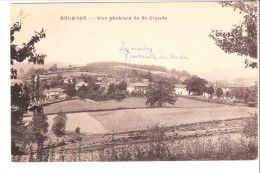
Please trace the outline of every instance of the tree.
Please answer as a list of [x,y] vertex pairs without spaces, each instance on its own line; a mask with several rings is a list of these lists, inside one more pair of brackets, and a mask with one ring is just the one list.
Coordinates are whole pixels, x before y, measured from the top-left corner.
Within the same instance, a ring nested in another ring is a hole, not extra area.
[[217,88],[216,90],[216,94],[218,98],[222,97],[224,93],[222,89],[221,88]]
[[58,70],[57,64],[52,65],[49,69],[49,71],[54,71],[54,72]]
[[65,128],[66,130],[66,124],[68,117],[65,115],[67,114],[60,111],[57,116],[53,119],[54,121],[53,125],[52,126],[51,130],[55,135],[57,138],[57,143],[58,141],[59,138],[64,136],[66,133]]
[[244,100],[245,91],[244,88],[240,87],[236,88],[235,88],[231,90],[230,94],[231,96],[236,98],[238,100]]
[[118,101],[122,100],[126,98],[126,93],[127,95],[126,90],[117,90],[115,93],[115,100],[119,100]]
[[108,95],[113,94],[115,94],[116,89],[116,85],[113,83],[109,84],[109,86],[107,92]]
[[242,1],[236,2],[220,2],[223,8],[224,7],[231,7],[235,10],[233,11],[239,10],[240,13],[244,14],[244,20],[241,24],[235,25],[233,25],[232,31],[228,32],[224,32],[221,30],[213,30],[211,35],[210,33],[209,37],[212,38],[215,42],[217,46],[218,46],[227,53],[235,53],[241,56],[246,56],[250,58],[251,59],[245,59],[245,65],[246,67],[257,68],[257,12],[257,2],[252,0],[253,1],[240,2]]
[[124,90],[127,90],[127,83],[124,81],[120,82],[117,86],[116,84],[116,90],[122,90],[120,91]]
[[208,87],[207,86],[206,93],[208,93],[211,97],[214,93],[214,87],[212,86]]
[[163,103],[167,103],[174,104],[176,101],[176,97],[171,93],[173,93],[172,90],[173,86],[170,85],[170,84],[163,80],[159,80],[161,81],[154,82],[154,84],[147,90],[146,97],[147,98],[146,105],[153,106],[155,106],[162,107]]
[[[23,115],[27,112],[30,102],[30,99],[27,85],[18,84],[14,84],[16,85],[11,86],[11,134],[12,138],[11,145],[12,147],[11,154],[14,155],[18,154],[19,152],[17,149],[17,144],[23,140],[24,136],[24,131],[25,127],[23,119]],[[15,22],[10,29],[10,53],[11,75],[11,79],[17,79],[17,70],[12,67],[15,62],[22,62],[28,59],[28,63],[39,64],[44,65],[44,60],[46,56],[45,54],[38,54],[35,48],[35,44],[39,42],[41,39],[46,37],[46,34],[43,28],[40,32],[36,32],[27,43],[23,43],[21,47],[19,47],[12,42],[16,39],[15,38],[14,34],[21,31],[22,27],[21,22]]]
[[74,85],[73,84],[69,84],[67,88],[66,88],[64,92],[70,97],[72,97],[76,95],[77,91]]
[[257,84],[249,88],[249,92],[248,103],[249,106],[256,106],[258,102],[258,88]]
[[[43,29],[39,32],[35,32],[35,33],[32,37],[27,43],[23,43],[21,48],[20,46],[20,48],[16,45],[13,42],[15,38],[14,35],[15,32],[20,32],[22,27],[21,26],[21,22],[17,22],[11,27],[10,34],[10,39],[11,43],[10,47],[11,61],[11,65],[13,65],[15,61],[18,62],[22,62],[27,59],[28,59],[28,63],[39,64],[43,65],[44,64],[44,60],[46,56],[45,54],[40,54],[36,53],[35,44],[41,40],[41,39],[46,37],[46,34],[44,30]],[[17,77],[17,70],[12,67],[11,68],[11,79],[16,79]]]
[[76,133],[79,134],[80,134],[80,128],[78,126],[75,130]]
[[186,88],[189,92],[189,96],[191,91],[192,92],[196,93],[196,95],[202,95],[203,93],[206,89],[206,85],[207,81],[204,79],[200,78],[196,76],[192,76],[191,78],[187,79],[183,82],[186,86]]
[[49,125],[47,121],[48,119],[46,115],[44,113],[42,109],[35,111],[34,112],[32,120],[32,131],[34,139],[34,140],[37,144],[37,153],[36,157],[37,161],[42,161],[43,159],[43,152],[44,148],[43,147],[44,141],[48,140],[47,139],[46,133],[47,135]]
[[87,98],[88,88],[83,84],[78,90],[76,95],[80,98],[82,99]]

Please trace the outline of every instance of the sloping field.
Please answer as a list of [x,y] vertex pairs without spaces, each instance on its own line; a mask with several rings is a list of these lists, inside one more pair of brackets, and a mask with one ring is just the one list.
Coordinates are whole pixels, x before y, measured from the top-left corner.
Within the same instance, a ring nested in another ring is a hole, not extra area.
[[257,110],[253,108],[241,107],[211,107],[209,108],[165,108],[143,109],[134,109],[113,111],[101,112],[93,112],[88,114],[92,116],[102,124],[108,131],[113,132],[122,132],[136,130],[140,130],[148,128],[158,124],[165,126],[173,126],[177,125],[194,123],[210,121],[217,120],[222,120],[238,118],[244,117],[248,117],[251,115],[248,113],[255,113]]
[[[89,112],[67,113],[68,119],[66,131],[74,131],[76,127],[80,127],[82,132],[95,133],[95,134],[102,133],[124,132],[138,130],[143,130],[158,124],[165,126],[172,126],[217,120],[222,120],[246,117],[251,116],[248,114],[257,112],[257,108],[244,107],[240,106],[224,106],[226,105],[207,103],[183,98],[179,98],[179,101],[173,107],[155,108],[148,108],[126,109],[109,111]],[[48,113],[62,110],[63,111],[77,110],[76,108],[84,110],[97,109],[95,110],[123,107],[133,107],[138,105],[140,107],[145,106],[143,102],[145,99],[129,99],[122,102],[104,102],[103,106],[101,103],[95,104],[77,100],[68,101],[55,104],[45,107],[44,110]],[[55,114],[48,116],[50,128]],[[25,119],[30,120],[31,116]]]
[[[149,106],[145,105],[146,99],[144,98],[129,98],[120,102],[113,100],[94,103],[90,103],[86,101],[80,100],[70,100],[62,102],[56,103],[46,106],[44,106],[44,110],[45,114],[52,114],[60,112],[58,111],[69,112],[75,112],[95,110],[106,110],[110,109],[127,108],[149,108],[147,107]],[[204,102],[193,100],[182,98],[178,98],[178,101],[173,105],[166,104],[165,107],[184,108],[189,108],[218,107],[226,107],[226,105],[211,103]]]

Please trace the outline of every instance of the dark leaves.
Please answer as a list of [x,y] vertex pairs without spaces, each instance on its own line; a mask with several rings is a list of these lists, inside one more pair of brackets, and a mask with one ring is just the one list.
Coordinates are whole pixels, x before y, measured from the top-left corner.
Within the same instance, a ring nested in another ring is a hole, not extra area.
[[[45,54],[37,54],[35,48],[34,44],[35,44],[41,40],[41,39],[46,37],[46,34],[44,30],[43,29],[39,32],[35,32],[35,33],[29,41],[28,43],[24,43],[23,42],[22,47],[18,48],[17,45],[12,44],[13,40],[15,39],[14,34],[15,32],[19,32],[21,29],[21,22],[16,22],[11,28],[10,34],[11,34],[10,38],[11,42],[10,51],[11,49],[10,55],[11,53],[11,65],[13,65],[15,60],[16,61],[18,62],[22,62],[27,59],[28,59],[28,63],[40,64],[42,65],[44,64],[44,60],[46,56]],[[16,72],[14,69],[11,69],[11,77],[12,79],[16,78],[17,73]]]
[[[224,32],[220,30],[212,30],[214,31],[208,36],[214,40],[216,45],[220,47],[225,53],[235,53],[241,56],[248,56],[253,59],[257,59],[257,25],[256,2],[252,1],[247,1],[249,2],[221,2],[222,7],[231,7],[235,10],[239,9],[241,13],[245,13],[244,19],[246,19],[239,25],[234,25],[232,30],[229,32]],[[257,62],[249,61],[250,60],[245,60],[245,67],[256,68],[257,68]]]

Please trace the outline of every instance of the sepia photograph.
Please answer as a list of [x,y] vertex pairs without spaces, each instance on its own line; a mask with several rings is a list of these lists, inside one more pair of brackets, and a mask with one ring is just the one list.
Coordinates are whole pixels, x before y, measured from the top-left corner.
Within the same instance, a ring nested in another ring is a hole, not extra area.
[[259,159],[258,150],[258,39],[258,15],[259,5],[256,0],[240,1],[198,2],[128,3],[105,2],[101,3],[88,2],[32,3],[10,3],[10,72],[6,73],[10,79],[10,118],[11,124],[10,157],[12,162],[112,162],[177,161],[254,161]]

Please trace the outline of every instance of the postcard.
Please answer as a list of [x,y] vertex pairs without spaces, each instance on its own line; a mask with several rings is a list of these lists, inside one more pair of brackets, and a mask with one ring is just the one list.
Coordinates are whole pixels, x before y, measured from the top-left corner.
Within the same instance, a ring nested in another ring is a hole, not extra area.
[[11,3],[10,25],[11,115],[11,162],[128,162],[173,161],[227,161],[249,160],[253,162],[259,159],[258,148],[258,33],[258,3],[254,1],[187,2],[134,2],[110,2],[96,3],[92,2],[26,3]]

